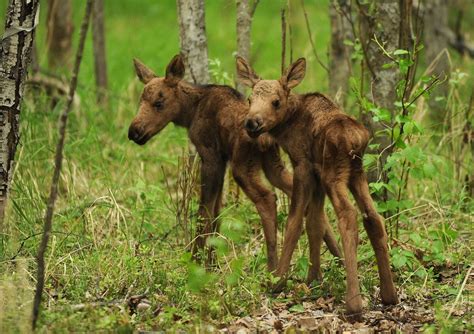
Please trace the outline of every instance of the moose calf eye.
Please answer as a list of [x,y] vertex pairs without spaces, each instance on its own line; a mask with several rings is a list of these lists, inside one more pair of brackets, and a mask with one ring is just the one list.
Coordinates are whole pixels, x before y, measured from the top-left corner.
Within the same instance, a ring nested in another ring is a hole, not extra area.
[[157,109],[161,109],[163,107],[163,103],[160,101],[158,101],[154,103],[154,107]]
[[280,101],[278,100],[273,100],[272,103],[273,107],[278,108],[279,108],[280,104]]

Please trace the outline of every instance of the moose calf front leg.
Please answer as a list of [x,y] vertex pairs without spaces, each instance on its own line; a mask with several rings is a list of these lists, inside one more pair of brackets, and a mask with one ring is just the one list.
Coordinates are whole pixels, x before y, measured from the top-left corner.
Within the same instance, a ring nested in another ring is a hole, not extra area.
[[225,165],[219,163],[215,160],[205,160],[203,159],[201,167],[201,191],[199,208],[198,213],[198,221],[197,234],[193,248],[193,255],[195,255],[199,250],[204,248],[207,236],[215,230],[214,226],[216,217],[214,215],[216,203],[223,184],[223,180],[225,172]]
[[308,204],[310,195],[313,188],[313,181],[310,168],[305,165],[295,166],[294,177],[294,182],[290,210],[287,227],[286,226],[285,236],[282,253],[276,273],[277,276],[282,278],[275,288],[275,290],[280,290],[284,282],[284,277],[287,273],[291,262],[292,255],[302,232],[303,220],[304,214]]
[[246,194],[254,203],[261,218],[267,250],[267,267],[270,272],[275,271],[278,259],[277,252],[277,228],[276,205],[276,199],[274,194],[263,185],[258,173],[258,166],[252,165],[249,161],[245,162],[238,162],[234,161],[232,168],[233,175],[236,181]]

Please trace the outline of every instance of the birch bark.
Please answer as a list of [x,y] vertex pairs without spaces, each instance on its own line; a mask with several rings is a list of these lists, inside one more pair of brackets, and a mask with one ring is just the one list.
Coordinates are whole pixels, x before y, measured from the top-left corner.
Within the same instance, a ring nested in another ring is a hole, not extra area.
[[207,37],[205,27],[205,5],[204,0],[177,0],[178,19],[180,31],[180,37],[181,51],[185,58],[186,72],[186,79],[195,83],[202,84],[209,82],[208,59]]
[[5,31],[1,41],[0,58],[0,226],[3,221],[8,193],[14,165],[14,158],[19,138],[19,120],[23,89],[23,85],[31,59],[31,52],[33,43],[35,27],[38,19],[37,15],[39,0],[10,0],[6,14]]
[[[249,7],[249,0],[236,0],[236,20],[237,42],[237,54],[242,57],[249,61],[250,61],[250,54],[251,32],[251,15]],[[245,91],[245,87],[240,82],[236,81],[236,86],[238,91],[242,93],[246,92]]]

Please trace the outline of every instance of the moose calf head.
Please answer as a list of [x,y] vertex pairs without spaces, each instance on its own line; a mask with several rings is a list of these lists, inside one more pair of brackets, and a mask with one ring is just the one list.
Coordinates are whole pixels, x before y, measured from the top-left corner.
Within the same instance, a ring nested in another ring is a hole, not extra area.
[[177,87],[180,81],[184,77],[185,69],[183,60],[181,55],[175,55],[167,67],[165,77],[159,77],[150,69],[138,60],[134,58],[134,64],[137,76],[145,85],[141,95],[139,109],[129,128],[128,134],[128,138],[138,144],[143,145],[151,138],[162,130],[166,125],[174,120],[179,114],[181,109],[177,95]]
[[287,69],[285,74],[278,80],[263,80],[258,77],[246,60],[241,57],[237,57],[237,73],[239,81],[243,84],[253,89],[251,96],[249,99],[250,105],[250,109],[247,117],[245,121],[245,127],[248,133],[252,137],[256,137],[265,132],[269,131],[286,120],[288,116],[289,109],[289,96],[291,89],[295,87],[301,82],[305,75],[306,67],[306,62],[304,58],[301,58],[296,61]]

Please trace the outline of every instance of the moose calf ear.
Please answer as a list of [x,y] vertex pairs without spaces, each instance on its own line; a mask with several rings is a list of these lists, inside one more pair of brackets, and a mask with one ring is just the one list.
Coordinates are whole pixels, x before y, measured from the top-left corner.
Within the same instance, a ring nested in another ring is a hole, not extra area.
[[185,69],[184,62],[183,58],[181,54],[179,54],[174,56],[168,65],[166,69],[166,79],[170,82],[177,82],[183,78],[185,73]]
[[236,59],[236,63],[238,80],[243,84],[251,88],[255,87],[254,86],[260,79],[256,74],[252,68],[243,57],[237,56]]
[[306,69],[306,62],[305,58],[300,58],[297,60],[292,64],[290,66],[287,70],[285,75],[283,76],[281,80],[284,85],[285,86],[289,89],[291,89],[297,86],[303,79],[305,75]]
[[154,78],[156,77],[155,73],[140,61],[138,59],[134,58],[133,60],[136,73],[139,79],[142,83],[146,84]]

